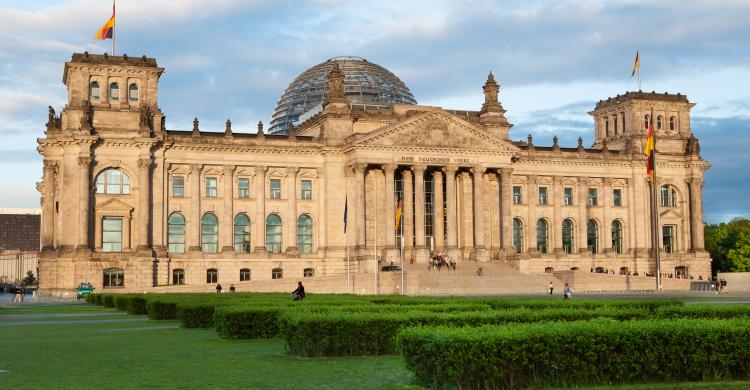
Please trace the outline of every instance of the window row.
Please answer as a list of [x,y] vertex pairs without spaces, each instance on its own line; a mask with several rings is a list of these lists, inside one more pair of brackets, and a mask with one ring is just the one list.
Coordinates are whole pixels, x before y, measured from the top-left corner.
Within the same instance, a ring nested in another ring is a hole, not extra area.
[[[549,193],[549,187],[545,186],[540,186],[538,189],[538,197],[537,201],[539,205],[546,205],[550,204]],[[574,193],[572,187],[563,187],[563,205],[574,205]],[[616,188],[612,190],[612,205],[618,207],[623,206],[623,194],[622,189]],[[587,204],[590,206],[595,206],[599,205],[598,190],[597,188],[589,188],[588,191]],[[522,186],[513,186],[513,204],[523,204],[523,195]]]
[[[202,251],[208,253],[217,253],[219,249],[219,226],[218,217],[210,212],[203,215],[200,222],[200,242]],[[168,220],[168,253],[184,253],[186,249],[186,227],[185,218],[179,211],[171,214]],[[252,248],[250,217],[244,213],[239,213],[234,218],[233,241],[235,253],[250,253]],[[265,229],[266,233],[265,242],[266,250],[270,253],[282,253],[283,225],[281,218],[276,214],[269,214],[266,219]],[[297,250],[301,253],[311,253],[313,249],[313,221],[311,215],[303,214],[297,218]]]
[[[213,198],[218,196],[218,177],[206,177],[204,181],[204,196],[208,198]],[[172,176],[172,197],[185,197],[185,180],[184,176]],[[250,198],[250,178],[239,178],[237,181],[237,198]],[[269,198],[274,199],[281,199],[282,192],[280,179],[270,179],[269,184]],[[312,180],[300,180],[300,199],[312,199]]]
[[[89,86],[89,96],[90,100],[95,101],[99,101],[101,97],[100,84],[96,81],[92,81]],[[116,82],[112,82],[109,86],[109,101],[116,101],[120,100],[120,85]],[[131,83],[128,88],[128,94],[127,99],[130,101],[137,102],[139,99],[139,89],[137,84]]]
[[[656,118],[655,127],[656,130],[663,130],[664,124],[664,119],[662,115],[658,115]],[[676,116],[670,116],[668,120],[669,131],[673,131],[677,129]],[[645,114],[644,117],[644,129],[648,130],[651,118],[649,114]]]
[[[537,220],[536,227],[536,248],[542,253],[550,253],[550,239],[549,222],[544,218]],[[576,230],[572,219],[564,219],[561,226],[562,248],[566,253],[573,253],[575,249],[576,239],[575,241]],[[596,254],[600,252],[599,240],[599,223],[593,219],[587,220],[587,249],[592,253]],[[620,254],[623,250],[623,223],[619,220],[613,220],[611,226],[611,241],[613,252]],[[517,253],[522,253],[524,246],[524,222],[519,218],[513,218],[513,245]]]
[[[118,288],[125,287],[125,271],[120,268],[108,268],[103,271],[103,286],[106,288]],[[172,285],[185,285],[185,270],[181,268],[177,268],[172,271]],[[218,283],[218,270],[214,268],[210,268],[206,270],[206,283],[211,284]],[[239,282],[251,281],[251,269],[247,268],[243,268],[239,270]],[[272,279],[283,279],[283,268],[274,268],[271,272]],[[303,271],[303,277],[314,277],[314,268],[305,268]]]

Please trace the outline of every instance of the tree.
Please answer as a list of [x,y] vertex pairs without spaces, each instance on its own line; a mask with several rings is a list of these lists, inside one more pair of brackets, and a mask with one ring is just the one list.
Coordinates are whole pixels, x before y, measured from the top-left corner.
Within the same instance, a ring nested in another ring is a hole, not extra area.
[[729,250],[727,256],[730,266],[730,270],[733,272],[750,272],[750,228],[745,228],[740,231],[735,243],[735,247]]
[[[742,248],[747,244],[738,243],[740,236],[745,232],[750,232],[750,220],[746,219],[736,218],[727,223],[714,224],[706,226],[704,235],[706,250],[710,253],[712,260],[712,269],[713,273],[722,272],[736,271],[734,263],[736,262],[740,267],[748,262],[741,260],[744,253]],[[729,257],[729,252],[735,250],[732,260]]]
[[22,281],[22,285],[27,286],[33,285],[36,284],[36,279],[32,271],[28,271],[26,276]]

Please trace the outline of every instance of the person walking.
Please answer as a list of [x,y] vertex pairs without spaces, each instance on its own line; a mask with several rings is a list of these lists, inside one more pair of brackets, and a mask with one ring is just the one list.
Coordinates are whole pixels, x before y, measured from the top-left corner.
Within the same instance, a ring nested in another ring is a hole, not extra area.
[[564,299],[568,299],[572,298],[572,292],[570,288],[568,283],[565,283],[564,287],[563,294]]
[[17,302],[20,303],[22,302],[22,295],[21,297],[22,292],[21,287],[17,285],[16,285],[14,289],[14,298],[12,302],[15,303]]
[[548,287],[549,295],[551,296],[553,295],[554,285],[553,287],[553,283],[554,282],[550,281]]

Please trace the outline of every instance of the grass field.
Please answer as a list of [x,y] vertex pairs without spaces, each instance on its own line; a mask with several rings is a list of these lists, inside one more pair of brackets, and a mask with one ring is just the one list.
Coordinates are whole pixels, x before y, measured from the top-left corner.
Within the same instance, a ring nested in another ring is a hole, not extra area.
[[[0,387],[9,389],[168,388],[200,389],[207,388],[318,389],[422,389],[416,383],[414,375],[406,369],[400,356],[343,357],[329,358],[298,358],[287,355],[282,339],[258,340],[221,340],[213,329],[181,329],[176,321],[152,321],[143,316],[124,315],[112,309],[83,304],[79,305],[32,305],[4,308],[0,313]],[[639,385],[623,386],[628,389],[652,388],[657,389],[688,388],[715,389],[750,389],[750,382],[731,382]]]

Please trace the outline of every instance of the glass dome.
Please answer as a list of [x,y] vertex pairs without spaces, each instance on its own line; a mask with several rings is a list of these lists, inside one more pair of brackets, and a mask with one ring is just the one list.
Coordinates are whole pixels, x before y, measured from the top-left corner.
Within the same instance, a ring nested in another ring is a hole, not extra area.
[[379,105],[384,106],[395,104],[408,104],[415,105],[416,101],[408,88],[396,75],[384,68],[359,57],[346,56],[332,58],[307,70],[298,76],[287,88],[278,101],[273,115],[271,119],[269,133],[283,134],[291,127],[299,122],[301,115],[305,119],[320,111],[323,99],[328,93],[328,75],[334,62],[338,63],[344,75],[344,93],[351,104]]

